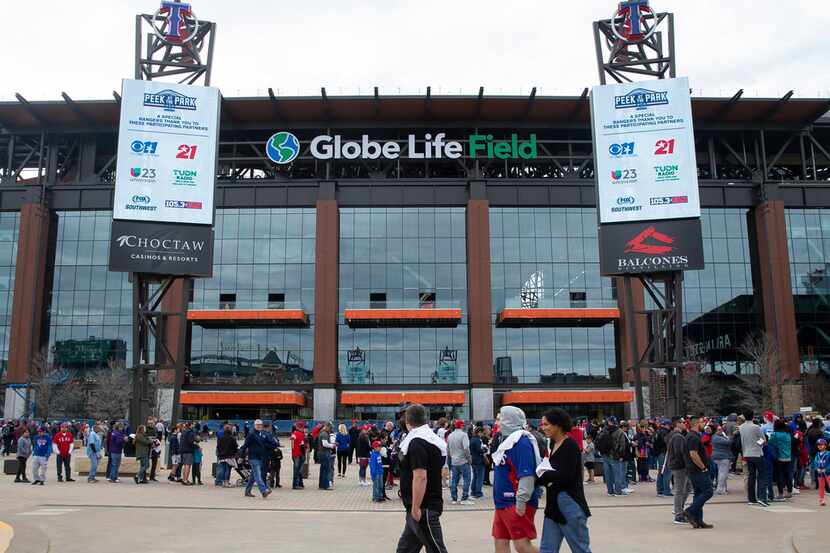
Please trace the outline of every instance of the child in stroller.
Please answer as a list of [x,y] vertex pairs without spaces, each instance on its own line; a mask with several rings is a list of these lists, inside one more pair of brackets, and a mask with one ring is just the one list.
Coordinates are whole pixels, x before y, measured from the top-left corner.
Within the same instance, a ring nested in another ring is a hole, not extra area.
[[250,463],[247,456],[237,456],[236,461],[236,466],[233,468],[239,477],[235,482],[236,487],[246,487],[249,478],[251,478],[252,470]]

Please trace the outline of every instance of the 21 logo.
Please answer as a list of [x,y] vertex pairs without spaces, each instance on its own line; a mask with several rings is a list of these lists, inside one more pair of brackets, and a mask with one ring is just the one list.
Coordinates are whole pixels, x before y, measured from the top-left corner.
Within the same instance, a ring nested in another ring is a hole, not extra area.
[[183,144],[178,147],[178,151],[176,155],[176,159],[195,159],[197,152],[197,145],[189,145]]
[[658,140],[655,145],[655,155],[669,155],[674,153],[675,149],[675,139],[668,140]]

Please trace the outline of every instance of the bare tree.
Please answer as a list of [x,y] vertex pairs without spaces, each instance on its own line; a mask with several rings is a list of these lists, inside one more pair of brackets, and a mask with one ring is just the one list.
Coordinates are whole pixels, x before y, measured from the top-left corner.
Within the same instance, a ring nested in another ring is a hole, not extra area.
[[778,344],[767,333],[759,332],[748,336],[738,350],[750,360],[757,370],[760,383],[762,403],[763,407],[774,407],[778,413],[783,413],[783,389],[781,380],[780,361],[780,354]]
[[93,373],[89,376],[90,388],[89,399],[87,405],[88,415],[98,419],[110,420],[124,418],[128,412],[131,393],[131,377],[123,362],[114,359],[109,361],[108,366]]
[[68,370],[59,367],[49,361],[49,350],[44,348],[32,357],[29,392],[34,410],[34,416],[45,420],[60,417],[73,417],[83,415],[86,401],[86,391],[83,383],[72,376]]

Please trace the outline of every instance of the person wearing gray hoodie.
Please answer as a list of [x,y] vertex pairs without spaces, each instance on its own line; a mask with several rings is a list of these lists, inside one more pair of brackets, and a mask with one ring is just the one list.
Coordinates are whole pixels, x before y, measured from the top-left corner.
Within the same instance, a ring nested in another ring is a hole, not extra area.
[[26,466],[28,459],[31,455],[32,449],[29,431],[26,429],[18,440],[17,449],[17,460],[18,464],[17,469],[17,473],[14,483],[28,483],[29,481],[26,475]]
[[459,480],[462,480],[462,495],[460,504],[465,505],[470,505],[474,504],[469,498],[471,475],[471,461],[470,442],[469,437],[464,429],[465,424],[461,419],[455,422],[455,430],[449,435],[448,442],[448,451],[451,461],[451,481],[450,488],[452,504],[458,504],[458,488]]

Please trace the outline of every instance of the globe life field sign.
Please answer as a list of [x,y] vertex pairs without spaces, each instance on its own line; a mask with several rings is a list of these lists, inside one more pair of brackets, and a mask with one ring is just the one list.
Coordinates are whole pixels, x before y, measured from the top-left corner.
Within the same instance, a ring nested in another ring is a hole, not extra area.
[[608,223],[700,217],[700,209],[697,169],[688,78],[679,78],[615,85],[594,86],[591,93],[591,111],[600,223]]
[[213,225],[214,194],[219,126],[219,91],[215,88],[136,80],[123,80],[113,219],[126,220]]

